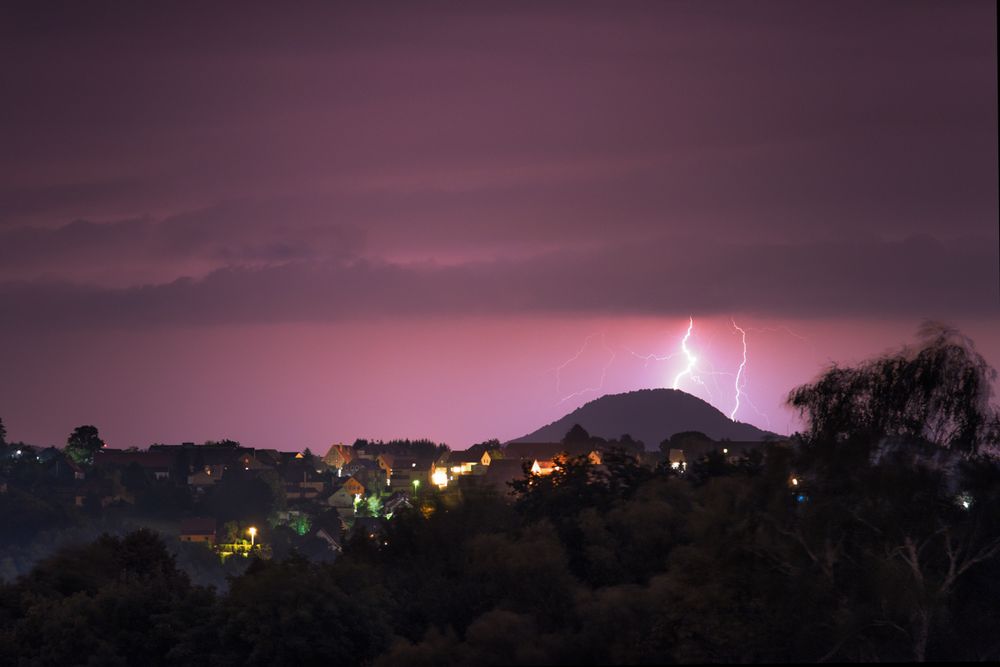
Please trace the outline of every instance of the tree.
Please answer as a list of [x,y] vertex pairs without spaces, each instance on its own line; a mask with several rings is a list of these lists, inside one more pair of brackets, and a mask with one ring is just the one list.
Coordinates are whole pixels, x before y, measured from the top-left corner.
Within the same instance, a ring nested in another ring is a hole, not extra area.
[[562,441],[563,444],[585,444],[591,442],[591,435],[579,424],[574,424],[564,437]]
[[78,464],[91,464],[95,453],[103,447],[105,443],[101,439],[97,428],[92,425],[77,426],[67,439],[67,445],[65,449],[65,454]]
[[0,447],[5,446],[6,444],[6,435],[7,433],[2,418],[0,418]]
[[834,628],[835,643],[824,659],[923,660],[949,658],[980,659],[997,653],[969,630],[986,594],[969,581],[987,582],[1000,568],[1000,495],[997,491],[1000,467],[995,459],[976,454],[996,445],[996,410],[989,402],[994,372],[977,352],[969,339],[942,325],[925,324],[920,331],[920,344],[848,368],[833,366],[814,382],[791,391],[788,402],[799,409],[807,424],[794,465],[797,497],[806,501],[775,528],[797,544],[832,590],[848,592],[840,606],[851,613]]
[[921,344],[864,363],[854,368],[832,366],[814,382],[797,388],[790,393],[788,401],[807,420],[807,440],[843,441],[856,436],[874,444],[889,437],[899,441],[923,441],[969,453],[975,453],[985,441],[996,440],[997,411],[989,402],[996,373],[976,350],[971,340],[943,324],[927,322],[917,332]]
[[240,442],[235,440],[226,438],[216,441],[209,440],[204,442],[202,446],[228,447],[227,448],[237,449],[241,446]]
[[670,449],[686,450],[690,452],[704,447],[710,445],[714,442],[709,436],[699,431],[682,431],[674,434],[667,439],[661,442],[659,448],[664,454],[668,454]]

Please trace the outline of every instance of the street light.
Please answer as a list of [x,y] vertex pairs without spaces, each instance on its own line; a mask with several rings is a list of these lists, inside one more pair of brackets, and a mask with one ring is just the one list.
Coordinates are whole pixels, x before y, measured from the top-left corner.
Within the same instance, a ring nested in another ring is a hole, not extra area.
[[416,479],[414,479],[412,483],[413,483],[415,495],[417,492],[420,484],[420,480]]
[[249,527],[248,532],[251,537],[251,548],[253,548],[257,531],[256,527]]

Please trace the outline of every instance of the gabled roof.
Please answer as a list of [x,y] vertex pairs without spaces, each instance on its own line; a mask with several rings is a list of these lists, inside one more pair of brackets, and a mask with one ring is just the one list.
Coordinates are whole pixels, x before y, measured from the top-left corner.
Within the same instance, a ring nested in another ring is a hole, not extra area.
[[94,466],[127,466],[134,463],[145,469],[167,469],[173,466],[176,460],[173,454],[160,451],[130,451],[104,448],[97,451],[94,457]]
[[482,459],[484,452],[483,450],[464,450],[462,451],[453,451],[448,453],[447,458],[447,463],[479,463]]
[[296,460],[287,464],[282,471],[282,478],[285,482],[298,483],[319,481],[323,478],[321,473],[317,473],[315,468],[300,460]]
[[334,487],[333,494],[341,490],[353,480],[357,484],[364,488],[365,488],[365,484],[353,476],[349,476],[345,478],[334,478]]
[[420,472],[425,472],[430,470],[434,463],[433,459],[406,458],[402,457],[389,458],[387,454],[383,456],[387,456],[387,462],[393,472],[415,471]]
[[324,462],[325,461],[333,460],[338,458],[342,459],[346,462],[349,462],[355,458],[353,447],[339,443],[330,446],[327,452],[323,457]]

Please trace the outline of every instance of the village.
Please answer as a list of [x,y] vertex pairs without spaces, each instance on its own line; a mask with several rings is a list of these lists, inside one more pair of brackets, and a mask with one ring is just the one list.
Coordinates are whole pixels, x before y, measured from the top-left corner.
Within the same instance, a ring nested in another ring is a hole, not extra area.
[[550,476],[567,458],[584,457],[599,470],[607,450],[620,449],[648,468],[663,466],[682,473],[688,460],[714,449],[732,458],[761,443],[753,442],[714,442],[699,434],[652,452],[627,436],[611,441],[593,438],[578,426],[561,442],[484,442],[456,452],[428,441],[397,440],[386,443],[358,440],[352,445],[333,443],[321,457],[307,449],[297,452],[243,446],[233,441],[152,445],[145,450],[112,448],[102,444],[87,461],[78,461],[58,448],[7,447],[6,475],[0,474],[0,493],[13,485],[36,495],[41,492],[75,511],[96,515],[113,514],[158,518],[157,528],[182,542],[203,544],[224,561],[234,556],[270,558],[276,538],[297,548],[310,544],[313,556],[334,558],[343,551],[344,541],[358,537],[378,541],[386,524],[400,509],[417,509],[426,515],[439,506],[456,506],[467,493],[492,493],[511,500],[511,482],[527,476]]

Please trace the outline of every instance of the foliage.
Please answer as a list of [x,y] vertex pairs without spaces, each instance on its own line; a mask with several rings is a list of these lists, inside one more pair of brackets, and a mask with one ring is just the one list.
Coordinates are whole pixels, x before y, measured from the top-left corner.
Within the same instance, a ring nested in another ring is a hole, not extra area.
[[105,443],[101,439],[97,428],[91,424],[76,427],[68,438],[65,454],[77,464],[86,465],[93,463],[94,454],[103,447]]
[[808,440],[834,442],[856,437],[874,443],[888,437],[909,441],[922,440],[974,454],[986,438],[995,438],[996,411],[990,406],[991,386],[996,374],[977,351],[971,340],[940,324],[926,323],[920,330],[921,345],[872,360],[855,368],[832,367],[813,383],[795,389],[789,396],[789,403],[800,411],[808,422]]

